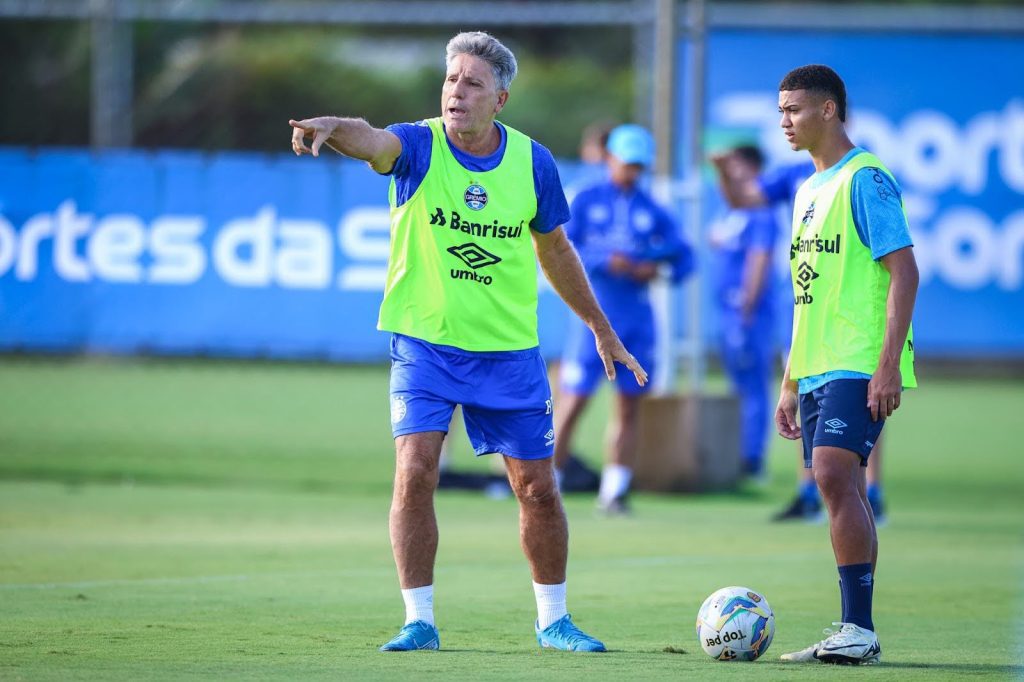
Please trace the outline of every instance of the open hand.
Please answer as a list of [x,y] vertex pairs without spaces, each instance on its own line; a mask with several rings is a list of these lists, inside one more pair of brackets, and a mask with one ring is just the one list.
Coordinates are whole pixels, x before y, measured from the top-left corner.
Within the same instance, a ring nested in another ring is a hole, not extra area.
[[801,438],[801,430],[797,416],[798,394],[793,390],[784,388],[781,392],[775,415],[775,422],[778,433],[783,437],[793,441]]
[[638,385],[643,386],[647,383],[648,377],[647,373],[634,356],[627,351],[614,331],[609,327],[606,332],[600,333],[595,332],[597,350],[603,362],[608,380],[614,380],[616,376],[616,369],[614,363],[618,362],[626,366],[635,376]]
[[867,392],[867,406],[871,414],[872,421],[876,421],[890,417],[895,410],[899,409],[902,385],[902,377],[898,367],[890,368],[884,368],[880,366],[872,376],[869,382]]

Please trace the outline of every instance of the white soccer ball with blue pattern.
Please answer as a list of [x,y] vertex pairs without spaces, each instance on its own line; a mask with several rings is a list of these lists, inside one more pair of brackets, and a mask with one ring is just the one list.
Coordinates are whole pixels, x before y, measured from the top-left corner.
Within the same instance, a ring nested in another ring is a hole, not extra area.
[[712,658],[719,661],[754,661],[770,647],[775,631],[775,620],[773,612],[763,595],[745,587],[733,586],[719,589],[706,599],[698,612],[696,630],[701,647]]

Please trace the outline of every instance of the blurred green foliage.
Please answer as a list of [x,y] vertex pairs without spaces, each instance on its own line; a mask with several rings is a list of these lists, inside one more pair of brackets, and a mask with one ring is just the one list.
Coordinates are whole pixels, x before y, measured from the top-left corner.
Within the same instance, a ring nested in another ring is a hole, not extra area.
[[[143,23],[134,25],[134,144],[139,147],[288,151],[288,119],[328,114],[364,117],[376,126],[439,115],[445,41],[459,29],[368,29],[325,27],[282,27]],[[629,120],[634,105],[631,31],[621,28],[520,30],[495,32],[516,53],[521,69],[502,119],[546,144],[558,155],[574,156],[582,129],[595,120]],[[19,69],[0,68],[5,93],[20,92],[20,97],[7,97],[0,118],[0,144],[86,146],[89,142],[90,32],[86,23],[0,21],[1,64],[19,64]]]
[[83,23],[58,21],[0,21],[0,88],[3,104],[0,108],[0,144],[61,145],[86,145],[89,139],[90,45],[88,25]]

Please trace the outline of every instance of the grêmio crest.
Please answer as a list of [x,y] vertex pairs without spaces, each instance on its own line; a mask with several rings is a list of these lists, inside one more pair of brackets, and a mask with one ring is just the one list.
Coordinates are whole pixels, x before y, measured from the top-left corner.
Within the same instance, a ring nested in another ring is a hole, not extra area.
[[464,201],[467,207],[476,211],[483,209],[486,205],[488,201],[488,196],[484,186],[477,184],[472,184],[464,191]]

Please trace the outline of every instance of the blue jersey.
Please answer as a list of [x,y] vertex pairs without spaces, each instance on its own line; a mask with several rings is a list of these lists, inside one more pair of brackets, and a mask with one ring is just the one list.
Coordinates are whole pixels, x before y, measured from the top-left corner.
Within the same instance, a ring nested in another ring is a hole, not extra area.
[[[715,264],[714,269],[716,297],[719,304],[727,310],[738,311],[742,303],[742,292],[745,286],[746,264],[749,253],[759,251],[771,254],[780,231],[773,209],[765,207],[751,209],[736,209],[728,211],[721,219],[714,222],[710,228],[709,240],[715,252]],[[772,276],[767,276],[757,308],[769,308],[772,296]]]
[[[402,151],[389,174],[395,178],[396,205],[401,206],[407,201],[421,184],[430,165],[432,134],[428,125],[421,121],[415,124],[404,123],[388,126],[387,130],[398,136],[402,143]],[[530,224],[531,229],[541,233],[546,233],[567,222],[570,216],[569,209],[553,157],[547,149],[535,141],[531,141],[533,149],[533,178],[537,199],[537,214]],[[494,122],[501,135],[500,144],[493,154],[483,157],[473,156],[457,148],[446,138],[449,148],[459,163],[469,170],[482,172],[492,170],[501,162],[506,148],[507,134],[503,125]]]
[[573,200],[572,219],[566,226],[567,235],[578,251],[599,302],[620,335],[637,320],[646,320],[645,324],[650,324],[648,283],[638,282],[627,275],[614,274],[609,267],[612,255],[618,253],[638,262],[663,262],[671,265],[671,277],[674,282],[681,281],[693,268],[692,251],[680,235],[674,220],[642,189],[625,192],[609,181],[602,181],[580,191]]

